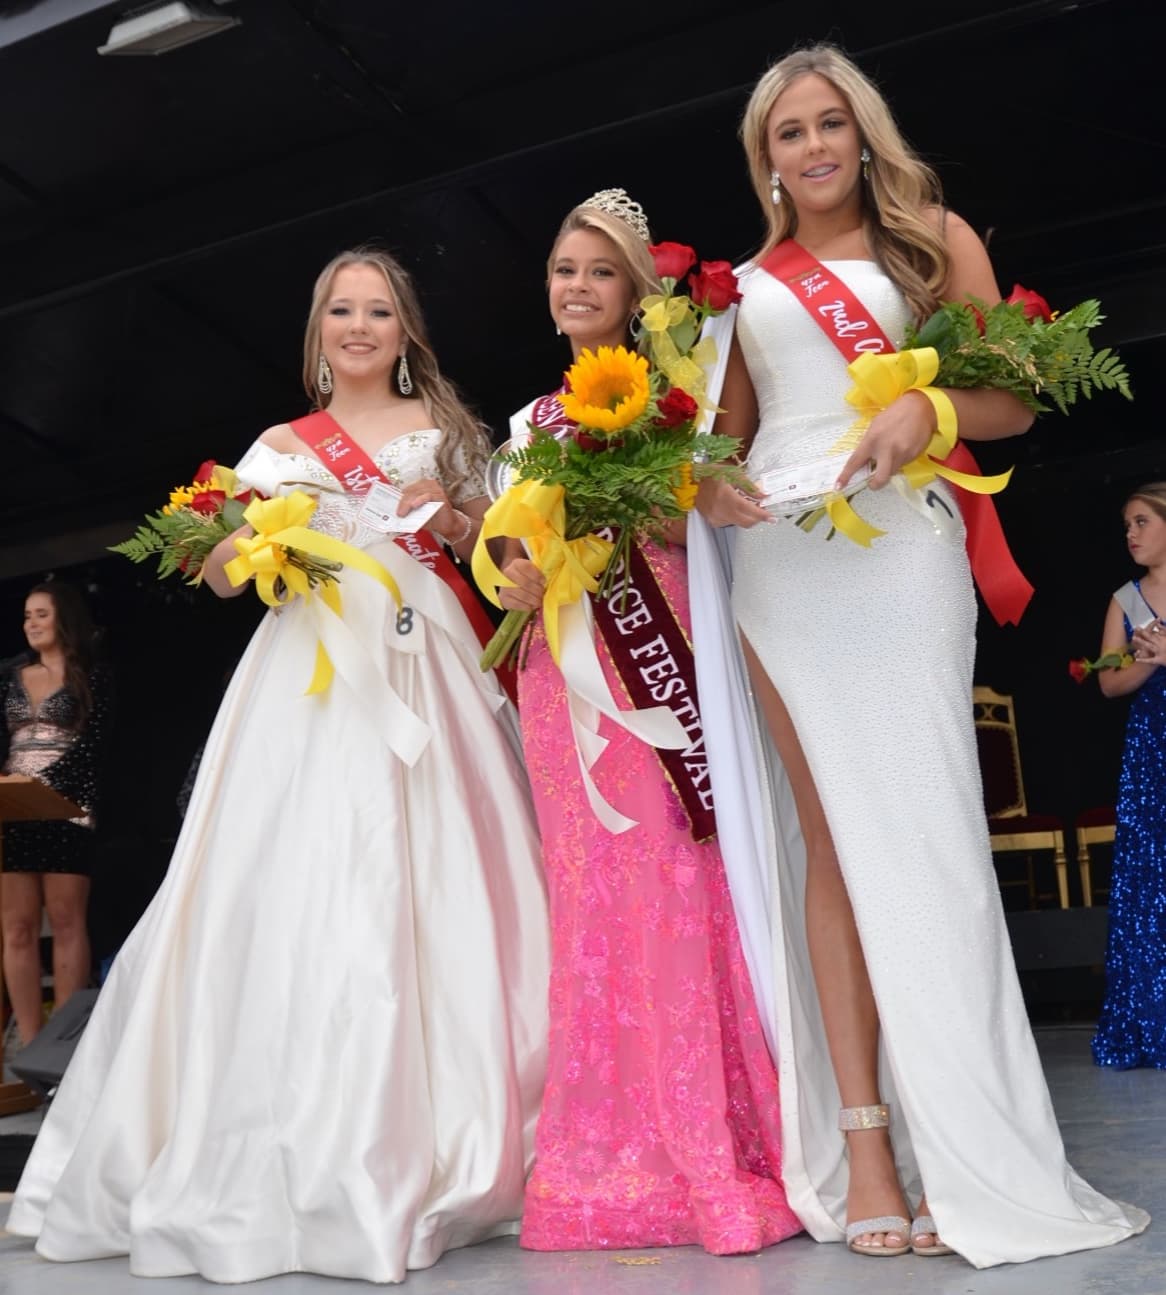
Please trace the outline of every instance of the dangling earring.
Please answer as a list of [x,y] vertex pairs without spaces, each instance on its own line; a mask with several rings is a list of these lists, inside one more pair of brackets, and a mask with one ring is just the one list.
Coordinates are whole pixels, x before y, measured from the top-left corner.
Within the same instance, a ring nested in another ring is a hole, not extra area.
[[771,199],[774,206],[780,205],[781,201],[780,177],[778,171],[774,170],[771,173],[770,180],[772,188],[771,193]]
[[555,328],[555,333],[557,337],[562,337],[562,332],[561,328],[557,324]]
[[409,371],[406,354],[401,353],[397,377],[397,384],[401,395],[406,396],[410,395],[413,390],[413,385]]
[[318,357],[317,376],[317,389],[322,394],[330,394],[333,389],[333,377],[331,368],[322,351]]
[[864,181],[869,179],[869,164],[871,161],[871,154],[869,148],[864,145],[860,154],[860,160],[862,164],[862,174]]

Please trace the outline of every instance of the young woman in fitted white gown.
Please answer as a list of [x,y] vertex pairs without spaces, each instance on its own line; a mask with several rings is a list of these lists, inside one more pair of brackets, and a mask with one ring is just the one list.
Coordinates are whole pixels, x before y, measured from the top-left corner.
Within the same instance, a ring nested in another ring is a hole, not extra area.
[[[170,869],[156,897],[120,954],[31,1154],[8,1220],[9,1231],[37,1237],[39,1254],[62,1261],[128,1254],[132,1273],[240,1282],[295,1270],[388,1283],[433,1263],[444,1249],[517,1229],[544,1071],[548,936],[539,847],[511,706],[493,676],[478,671],[479,645],[457,598],[443,581],[359,518],[362,496],[349,493],[289,424],[267,430],[239,464],[241,481],[270,495],[300,488],[319,501],[311,526],[365,550],[393,574],[413,615],[403,619],[383,586],[351,567],[341,573],[342,629],[318,601],[297,601],[265,616],[236,672],[214,725]],[[484,507],[485,438],[438,370],[408,278],[384,253],[342,254],[320,274],[307,330],[305,378],[309,391],[403,494],[401,509],[437,501],[429,529],[468,559]],[[337,672],[326,694],[306,697],[321,629]],[[234,592],[222,572],[234,549],[228,540],[209,559],[206,582],[223,597]]]
[[[961,1254],[978,1267],[1110,1244],[1144,1228],[1147,1216],[1097,1194],[1068,1167],[1016,978],[985,830],[971,710],[975,604],[962,528],[946,539],[888,482],[929,444],[937,419],[928,398],[909,392],[875,417],[852,452],[837,455],[839,482],[873,460],[872,486],[853,501],[859,514],[886,533],[869,548],[775,519],[750,498],[716,482],[702,484],[700,508],[711,523],[737,526],[731,603],[754,693],[782,764],[801,832],[785,832],[786,856],[772,881],[774,1010],[781,1064],[785,1181],[791,1203],[813,1235],[874,1256]],[[751,474],[803,465],[831,453],[856,416],[844,401],[847,362],[786,284],[759,267],[767,252],[791,235],[851,288],[895,346],[944,300],[1001,299],[984,248],[967,224],[941,207],[936,179],[907,148],[877,90],[850,61],[829,46],[796,52],[771,68],[753,91],[742,132],[756,190],[769,218],[769,238],[740,280],[743,292],[715,430],[740,437]],[[1020,401],[998,390],[950,390],[962,439],[989,440],[1023,433],[1032,418]],[[953,492],[938,482],[932,489],[959,518]]]

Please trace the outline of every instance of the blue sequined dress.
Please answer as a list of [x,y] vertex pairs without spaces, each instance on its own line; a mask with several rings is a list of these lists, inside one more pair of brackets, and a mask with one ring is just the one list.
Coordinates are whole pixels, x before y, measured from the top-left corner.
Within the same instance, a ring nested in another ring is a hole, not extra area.
[[[1144,1066],[1166,1069],[1166,668],[1159,667],[1132,696],[1120,774],[1109,910],[1109,931],[1106,961],[1107,993],[1092,1048],[1096,1064],[1125,1069]],[[1128,619],[1124,622],[1127,636],[1133,633]]]

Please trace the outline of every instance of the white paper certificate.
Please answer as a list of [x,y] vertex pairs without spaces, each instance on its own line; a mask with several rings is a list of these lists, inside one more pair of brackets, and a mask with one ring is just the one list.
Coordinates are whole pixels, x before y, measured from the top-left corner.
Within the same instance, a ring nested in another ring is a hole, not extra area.
[[363,524],[382,533],[413,533],[422,527],[442,506],[441,502],[432,501],[421,505],[400,516],[398,510],[402,496],[401,489],[384,482],[374,482],[367,494],[358,518]]

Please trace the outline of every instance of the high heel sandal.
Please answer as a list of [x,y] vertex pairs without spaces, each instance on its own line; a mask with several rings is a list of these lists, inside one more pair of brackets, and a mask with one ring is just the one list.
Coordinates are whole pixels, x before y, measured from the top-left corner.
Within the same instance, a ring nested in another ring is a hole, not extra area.
[[[953,1249],[941,1241],[934,1219],[928,1213],[915,1217],[910,1226],[911,1251],[918,1257],[934,1257],[953,1254]],[[926,1246],[917,1245],[916,1238],[924,1235],[930,1235],[935,1237],[934,1245]]]
[[[880,1216],[856,1221],[847,1225],[845,1231],[847,1247],[852,1253],[872,1257],[898,1257],[912,1250],[910,1238],[911,1224],[907,1218],[900,1216]],[[844,1133],[889,1127],[889,1108],[884,1104],[843,1108],[839,1112],[839,1129]],[[903,1244],[899,1245],[865,1245],[858,1243],[859,1236],[875,1233],[891,1234],[903,1237]]]

